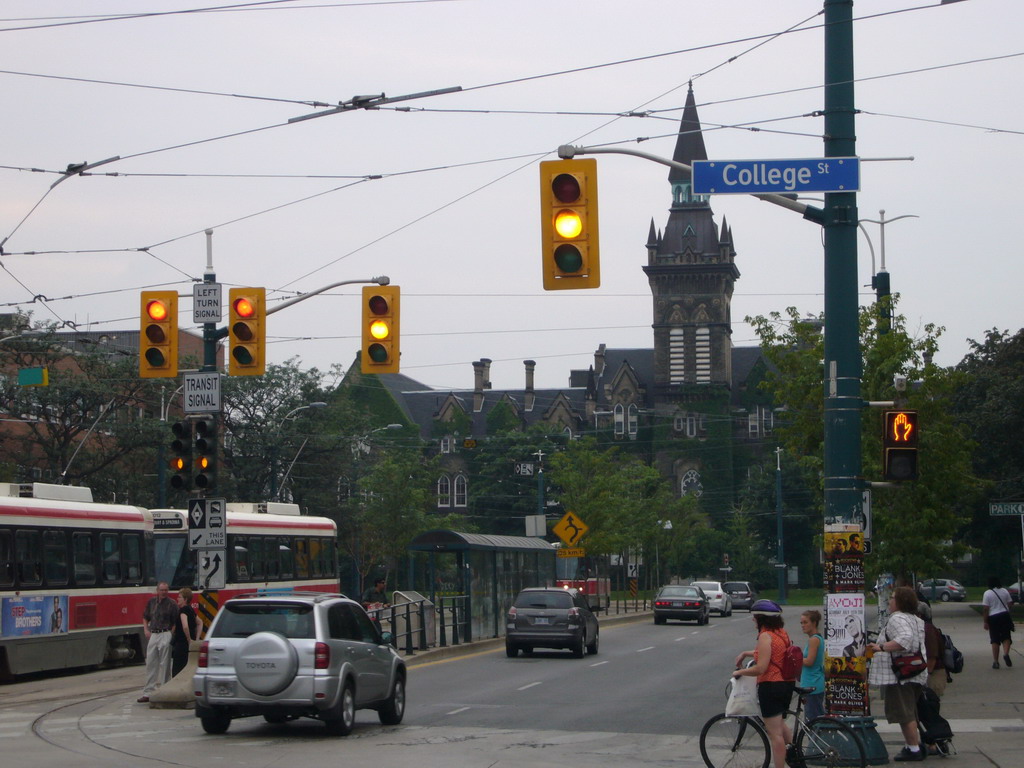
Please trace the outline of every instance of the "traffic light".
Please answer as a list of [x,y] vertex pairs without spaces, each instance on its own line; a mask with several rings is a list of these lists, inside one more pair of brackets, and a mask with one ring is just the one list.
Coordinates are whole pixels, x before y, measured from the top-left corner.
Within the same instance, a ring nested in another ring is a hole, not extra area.
[[546,161],[540,163],[543,288],[546,290],[596,288],[600,286],[598,214],[597,164],[594,158]]
[[263,375],[266,369],[265,350],[266,335],[265,318],[265,288],[232,288],[229,292],[229,375]]
[[172,378],[178,375],[178,324],[177,304],[178,296],[176,291],[141,291],[139,373],[141,378]]
[[193,441],[193,481],[195,489],[201,491],[208,491],[212,489],[215,481],[217,448],[216,421],[212,418],[196,420],[194,424]]
[[174,473],[171,477],[170,484],[172,488],[180,490],[187,490],[189,486],[189,480],[191,472],[191,450],[192,434],[190,422],[182,421],[172,425],[172,431],[174,438],[171,443],[172,455],[170,466]]
[[884,462],[884,480],[899,482],[916,480],[918,476],[918,450],[919,436],[917,411],[905,410],[884,412],[884,431],[883,440]]
[[362,332],[361,369],[362,373],[399,373],[400,343],[400,287],[395,285],[387,286],[364,286],[362,292]]

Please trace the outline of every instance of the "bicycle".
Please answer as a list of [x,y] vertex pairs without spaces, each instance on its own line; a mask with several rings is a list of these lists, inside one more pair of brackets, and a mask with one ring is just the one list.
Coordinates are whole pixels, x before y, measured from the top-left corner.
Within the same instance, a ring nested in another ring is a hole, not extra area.
[[[855,766],[865,768],[867,764],[863,742],[851,727],[839,719],[828,715],[817,717],[808,723],[803,716],[803,700],[799,697],[796,709],[787,711],[785,717],[794,716],[793,743],[787,749],[787,764],[794,768],[809,766]],[[728,716],[722,713],[711,717],[703,727],[699,738],[700,754],[708,768],[769,768],[772,759],[769,739],[761,718],[757,716]],[[800,697],[812,692],[812,688],[795,687],[795,691]]]

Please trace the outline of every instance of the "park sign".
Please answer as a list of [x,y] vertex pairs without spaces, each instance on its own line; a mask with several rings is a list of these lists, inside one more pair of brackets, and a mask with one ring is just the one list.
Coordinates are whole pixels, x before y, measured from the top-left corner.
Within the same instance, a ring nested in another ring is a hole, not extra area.
[[1024,515],[1024,502],[1006,502],[1002,503],[989,503],[990,516],[1011,516]]
[[717,194],[791,194],[833,192],[854,192],[859,190],[859,159],[855,157],[838,157],[834,158],[767,160],[697,160],[693,162],[692,183],[693,193],[702,195]]

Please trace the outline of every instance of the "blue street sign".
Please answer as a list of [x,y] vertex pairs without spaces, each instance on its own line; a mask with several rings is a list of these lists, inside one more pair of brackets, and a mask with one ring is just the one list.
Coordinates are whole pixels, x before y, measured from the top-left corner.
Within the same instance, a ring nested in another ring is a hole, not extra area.
[[695,194],[762,194],[767,193],[850,192],[859,190],[859,158],[854,157],[777,160],[698,160],[693,163],[692,187]]

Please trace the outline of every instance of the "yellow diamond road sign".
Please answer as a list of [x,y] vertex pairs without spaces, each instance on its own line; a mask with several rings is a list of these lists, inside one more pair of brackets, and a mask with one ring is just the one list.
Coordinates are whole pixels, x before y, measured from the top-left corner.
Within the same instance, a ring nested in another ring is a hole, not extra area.
[[583,536],[589,529],[587,525],[578,517],[572,512],[567,512],[559,522],[554,526],[553,531],[567,547],[572,547],[579,543]]

